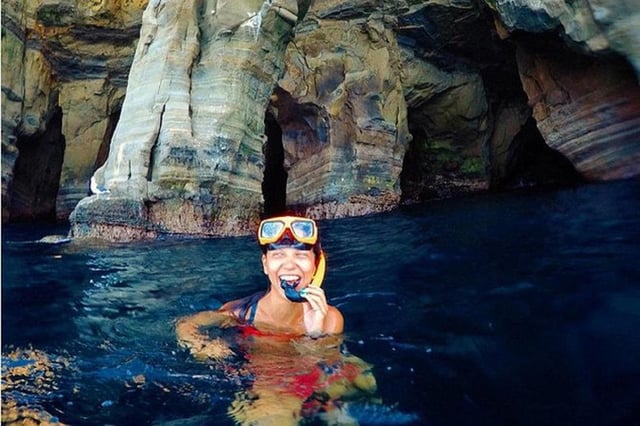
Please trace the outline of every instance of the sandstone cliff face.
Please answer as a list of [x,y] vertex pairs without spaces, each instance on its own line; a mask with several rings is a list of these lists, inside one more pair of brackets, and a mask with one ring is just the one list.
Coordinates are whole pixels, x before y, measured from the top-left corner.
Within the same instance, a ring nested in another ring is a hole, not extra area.
[[282,73],[284,52],[298,15],[298,4],[294,2],[270,2],[166,1],[152,0],[144,12],[140,39],[131,70],[121,118],[115,131],[107,161],[93,176],[94,195],[80,201],[72,217],[74,235],[78,237],[117,233],[119,238],[136,238],[165,233],[233,235],[256,228],[260,207],[263,172],[264,114],[276,83]]
[[[538,2],[530,0],[351,2],[170,0],[81,2],[68,0],[44,0],[26,5],[18,1],[3,2],[2,78],[3,220],[56,215],[63,219],[81,199],[72,216],[74,235],[127,239],[170,233],[228,235],[249,232],[262,212],[294,206],[316,217],[340,217],[389,210],[404,202],[420,201],[464,192],[523,185],[558,184],[582,178],[596,180],[636,176],[640,173],[638,66],[639,10],[637,3],[596,0]],[[91,181],[94,195],[86,198]]]
[[317,2],[308,12],[305,20],[297,28],[294,42],[289,45],[286,58],[286,71],[273,97],[270,109],[282,130],[282,143],[284,151],[284,167],[287,174],[286,197],[289,204],[308,207],[309,213],[316,217],[340,217],[387,210],[398,204],[400,193],[400,176],[404,154],[410,138],[401,74],[403,65],[396,39],[380,11],[363,9],[354,11],[350,19],[334,19],[331,15],[341,3]]
[[88,182],[98,163],[103,161],[124,96],[127,78],[138,36],[141,15],[147,1],[29,1],[7,0],[2,5],[2,185],[3,219],[23,220],[53,216],[64,218],[88,192]]

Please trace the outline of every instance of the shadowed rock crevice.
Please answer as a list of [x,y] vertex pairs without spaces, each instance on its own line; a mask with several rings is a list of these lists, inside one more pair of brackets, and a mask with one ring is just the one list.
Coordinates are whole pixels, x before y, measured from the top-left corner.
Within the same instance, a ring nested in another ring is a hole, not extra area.
[[[314,197],[314,191],[327,190],[326,186],[315,187],[318,179],[323,179],[323,171],[319,167],[323,166],[324,160],[329,153],[330,147],[328,118],[323,110],[314,104],[301,103],[281,88],[277,88],[271,101],[271,109],[277,112],[277,121],[273,118],[274,127],[278,133],[275,140],[279,138],[282,151],[282,161],[279,166],[283,169],[277,172],[282,176],[279,181],[285,183],[286,194],[281,195],[282,200],[286,197],[287,203],[298,206],[303,206],[305,197]],[[267,132],[268,144],[272,144],[273,133]],[[270,167],[269,151],[267,151],[267,168]],[[267,201],[265,197],[265,212],[267,209]],[[267,131],[269,128],[269,120],[267,120]]]
[[282,130],[271,113],[267,113],[265,119],[265,129],[266,141],[263,147],[265,169],[264,170],[264,179],[262,185],[264,204],[263,212],[266,217],[281,213],[286,210],[286,196],[287,174],[284,168],[284,150],[282,142]]
[[96,160],[94,164],[94,172],[100,167],[104,164],[107,159],[109,151],[111,140],[115,131],[118,122],[120,118],[121,110],[119,107],[118,109],[112,112],[109,116],[105,133],[104,137],[101,143],[96,156]]
[[423,128],[414,128],[410,125],[409,129],[411,133],[412,138],[404,158],[401,175],[400,176],[401,180],[402,202],[404,203],[430,199],[439,197],[437,192],[428,185],[428,178],[430,171],[426,146],[427,135]]
[[502,162],[505,168],[500,177],[492,173],[491,188],[495,190],[529,187],[559,187],[578,184],[584,181],[571,162],[560,153],[547,146],[538,129],[534,119],[530,117],[513,139],[503,156]]
[[14,221],[26,221],[41,220],[54,221],[56,217],[56,200],[60,178],[65,147],[65,139],[61,132],[62,124],[62,110],[58,107],[48,123],[44,133],[25,137],[18,137],[17,144],[19,153],[14,170],[14,177],[10,191],[11,214],[10,219]]

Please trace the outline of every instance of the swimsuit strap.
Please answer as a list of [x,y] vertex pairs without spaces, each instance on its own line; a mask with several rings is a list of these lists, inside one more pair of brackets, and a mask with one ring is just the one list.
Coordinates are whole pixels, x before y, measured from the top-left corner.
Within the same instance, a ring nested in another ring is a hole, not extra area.
[[251,325],[253,325],[255,318],[257,310],[258,300],[255,301],[255,302],[251,304],[249,314],[248,324]]
[[256,292],[256,293],[238,300],[236,304],[231,309],[237,316],[241,320],[246,321],[250,325],[252,325],[256,315],[257,309],[258,301],[264,296],[265,292]]

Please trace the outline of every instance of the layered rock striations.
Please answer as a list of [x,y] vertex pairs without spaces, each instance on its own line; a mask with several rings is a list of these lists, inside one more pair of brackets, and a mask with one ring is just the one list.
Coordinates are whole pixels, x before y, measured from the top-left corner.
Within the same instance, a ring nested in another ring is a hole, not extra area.
[[[569,51],[564,58],[550,57],[548,53],[527,51],[518,53],[518,61],[522,76],[523,86],[533,108],[533,116],[547,145],[565,156],[586,179],[593,181],[629,178],[640,174],[640,88],[627,64],[619,60],[602,60],[590,58],[575,58]],[[574,59],[567,61],[566,56]]]
[[175,0],[82,2],[70,0],[45,0],[34,2],[3,2],[2,79],[3,221],[55,216],[62,219],[76,206],[71,217],[74,236],[131,239],[170,233],[202,235],[236,235],[252,229],[260,214],[295,208],[320,219],[391,210],[399,204],[494,188],[634,177],[640,174],[639,107],[639,5],[609,0],[547,1],[516,0],[391,2],[349,1],[257,1]]
[[[541,134],[548,146],[566,157],[583,177],[589,180],[621,179],[640,175],[640,88],[637,83],[640,76],[640,1],[623,2],[608,0],[568,2],[556,1],[541,2],[528,0],[497,0],[491,2],[498,12],[505,29],[509,32],[525,31],[530,35],[517,39],[517,62],[524,90]],[[560,46],[547,35],[555,30],[567,41],[567,45]]]
[[336,19],[331,15],[334,5],[329,2],[317,2],[308,12],[304,21],[297,27],[295,40],[289,46],[286,57],[286,71],[274,94],[270,108],[281,129],[285,171],[288,177],[286,184],[286,199],[289,205],[303,206],[313,217],[342,217],[388,210],[398,205],[400,196],[400,176],[404,154],[410,138],[401,74],[403,65],[396,39],[384,14],[378,11],[358,10],[352,11],[348,19]]
[[2,3],[2,186],[3,220],[29,220],[47,217],[66,218],[77,202],[87,195],[90,176],[106,157],[106,152],[124,96],[127,77],[139,33],[140,19],[146,0],[86,2],[64,1],[31,1],[7,0]]
[[127,94],[106,162],[92,177],[94,195],[80,201],[71,217],[74,236],[117,235],[117,239],[131,239],[166,233],[209,235],[234,235],[255,227],[260,209],[263,172],[264,114],[275,85],[282,72],[284,52],[299,11],[296,2],[252,2],[220,3],[216,1],[154,1],[150,2],[143,16],[141,34],[128,81]]

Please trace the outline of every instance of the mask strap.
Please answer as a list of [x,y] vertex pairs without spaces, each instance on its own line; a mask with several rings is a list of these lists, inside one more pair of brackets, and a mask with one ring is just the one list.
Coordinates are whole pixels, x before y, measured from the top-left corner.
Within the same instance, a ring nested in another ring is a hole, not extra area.
[[319,260],[317,268],[310,285],[316,287],[320,287],[324,278],[326,269],[326,261],[324,251],[321,251]]

